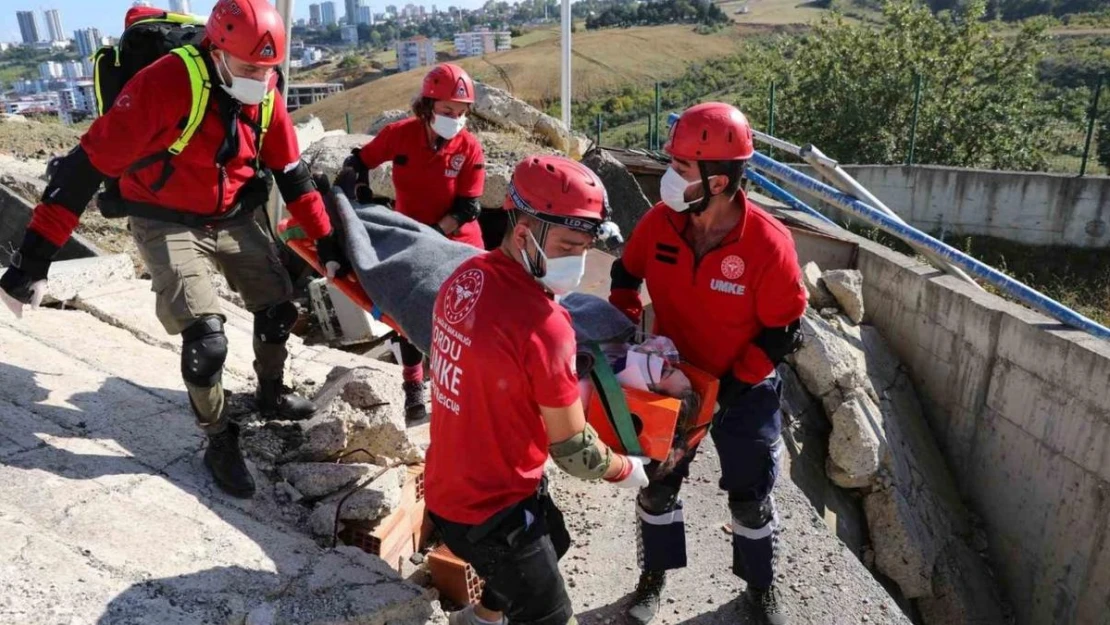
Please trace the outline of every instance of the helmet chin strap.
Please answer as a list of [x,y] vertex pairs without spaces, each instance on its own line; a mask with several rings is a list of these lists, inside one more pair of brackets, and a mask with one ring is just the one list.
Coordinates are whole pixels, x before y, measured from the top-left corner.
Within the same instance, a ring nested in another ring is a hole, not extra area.
[[703,161],[697,161],[698,172],[703,186],[703,196],[697,203],[692,205],[688,208],[687,212],[695,215],[703,213],[708,208],[712,195],[710,191],[710,187],[709,178]]
[[[537,238],[534,232],[531,237],[537,245],[537,251],[534,257],[528,255],[526,244],[522,250],[525,257],[527,258],[531,275],[538,279],[546,276],[546,266],[540,251],[545,243],[551,225],[541,220],[537,220],[540,225],[540,234]],[[509,218],[511,227],[515,227],[517,223],[516,215],[515,211],[510,211]]]

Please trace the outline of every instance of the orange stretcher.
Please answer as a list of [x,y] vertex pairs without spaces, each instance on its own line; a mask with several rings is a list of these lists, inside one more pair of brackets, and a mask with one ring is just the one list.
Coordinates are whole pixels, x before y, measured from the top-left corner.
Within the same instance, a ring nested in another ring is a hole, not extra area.
[[[663,461],[668,457],[673,444],[680,411],[680,400],[674,398],[636,389],[621,387],[619,394],[614,388],[615,379],[610,372],[607,378],[608,384],[597,383],[585,407],[587,421],[593,426],[602,442],[621,453],[645,456],[654,460]],[[698,414],[684,434],[687,448],[691,448],[706,435],[714,413],[719,383],[715,377],[686,363],[677,365],[689,379],[694,390],[701,398],[701,406]],[[319,260],[314,242],[307,237],[291,216],[278,223],[277,233],[280,240],[324,277],[327,273]],[[342,292],[376,319],[386,324],[399,334],[403,335],[399,325],[372,302],[354,274],[351,273],[341,278],[328,279]],[[604,386],[609,392],[601,392]]]

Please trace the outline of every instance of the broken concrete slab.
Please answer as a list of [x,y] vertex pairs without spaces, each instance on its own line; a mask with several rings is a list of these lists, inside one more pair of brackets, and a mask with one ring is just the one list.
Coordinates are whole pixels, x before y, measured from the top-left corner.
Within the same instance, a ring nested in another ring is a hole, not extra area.
[[837,306],[837,301],[822,280],[822,273],[819,267],[816,263],[811,261],[805,264],[802,274],[804,282],[808,295],[809,304],[818,310]]
[[835,298],[840,307],[853,322],[857,324],[861,323],[864,317],[864,305],[862,291],[863,287],[862,274],[857,270],[831,270],[825,272],[822,277],[822,281]]
[[910,503],[897,488],[890,487],[877,489],[865,497],[864,504],[875,555],[875,564],[882,573],[896,582],[905,596],[909,598],[918,598],[932,595],[932,575],[939,548],[934,531],[925,525]]
[[412,115],[411,111],[402,109],[392,109],[381,112],[375,119],[366,130],[366,134],[375,136],[386,126],[390,124],[407,118]]
[[[345,453],[360,449],[370,453],[379,464],[395,460],[408,464],[423,461],[423,454],[414,442],[409,438],[404,418],[404,393],[396,378],[382,371],[366,367],[359,367],[351,370],[337,369],[331,374],[314,399],[317,405],[326,408],[330,418],[339,418],[345,423],[346,437]],[[355,456],[352,461],[366,460]]]
[[297,142],[297,146],[303,151],[324,136],[325,130],[323,125],[320,119],[313,115],[304,121],[294,125]]
[[332,493],[353,483],[379,470],[379,466],[368,464],[343,464],[314,462],[316,463],[291,463],[283,465],[279,468],[279,474],[288,481],[305,497],[309,499],[316,499]]
[[584,157],[581,162],[597,174],[604,184],[614,213],[613,220],[620,228],[623,236],[626,241],[636,225],[652,206],[634,177],[621,162],[604,149],[597,148],[589,151]]
[[100,256],[56,262],[51,264],[44,303],[63,302],[74,299],[80,291],[91,288],[98,288],[109,283],[135,278],[134,266],[129,256],[125,254],[114,254],[105,256]]
[[866,393],[857,390],[851,392],[830,418],[833,427],[828,446],[828,476],[837,485],[846,488],[863,488],[869,486],[880,466],[882,414],[880,410]]
[[[345,134],[325,137],[319,139],[306,147],[302,146],[302,159],[312,171],[322,173],[332,180],[341,169],[343,163],[351,154],[352,149],[360,148],[372,140],[373,136],[365,134]],[[380,193],[376,186],[375,191]]]
[[834,413],[843,401],[846,394],[857,388],[863,389],[877,403],[878,398],[866,373],[866,362],[862,347],[851,344],[840,335],[835,327],[809,309],[801,320],[801,326],[806,338],[802,348],[791,357],[796,371],[808,390],[822,401],[827,415]]
[[312,532],[317,536],[330,537],[335,529],[336,512],[342,500],[342,507],[339,516],[340,521],[373,521],[384,517],[401,504],[403,484],[408,471],[403,466],[386,469],[379,467],[377,471],[385,471],[370,483],[360,488],[344,500],[346,492],[336,493],[320,501],[313,511],[309,521]]

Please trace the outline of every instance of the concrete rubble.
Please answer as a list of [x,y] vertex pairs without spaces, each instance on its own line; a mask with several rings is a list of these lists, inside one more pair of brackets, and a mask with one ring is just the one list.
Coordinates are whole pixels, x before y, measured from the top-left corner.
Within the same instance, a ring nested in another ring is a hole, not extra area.
[[393,122],[402,120],[412,115],[411,111],[402,109],[390,109],[382,112],[370,125],[365,132],[369,135],[376,135],[386,126]]
[[804,283],[807,291],[809,304],[815,309],[819,311],[828,308],[837,306],[837,301],[824,283],[822,277],[820,269],[815,262],[810,261],[802,269]]
[[864,309],[862,293],[862,274],[857,270],[832,270],[823,273],[820,283],[824,284],[834,297],[846,316],[854,323],[858,324],[862,322],[864,315]]
[[[1004,609],[987,562],[970,549],[972,526],[949,471],[924,418],[918,398],[906,372],[876,329],[838,315],[827,320],[810,309],[802,321],[807,343],[791,360],[803,385],[820,400],[833,425],[828,444],[827,473],[830,480],[841,487],[856,489],[861,494],[876,569],[896,583],[904,596],[915,600],[921,612],[938,618],[925,623],[1004,623]],[[862,319],[862,281],[857,272],[831,271],[820,277],[844,308],[852,308]],[[815,268],[806,267],[811,284]]]
[[60,302],[74,299],[81,290],[102,286],[116,281],[134,278],[134,267],[130,257],[124,254],[107,255],[63,261],[52,263],[49,273],[45,303]]
[[604,149],[594,148],[589,151],[581,162],[595,172],[602,181],[608,194],[609,201],[614,213],[613,219],[620,228],[625,240],[629,237],[638,221],[652,206],[651,202],[647,199],[635,178],[621,162]]
[[546,144],[577,160],[582,158],[589,146],[589,141],[582,136],[569,132],[562,122],[515,98],[507,92],[484,83],[475,83],[475,102],[472,109],[472,114],[506,128],[517,128],[540,139]]

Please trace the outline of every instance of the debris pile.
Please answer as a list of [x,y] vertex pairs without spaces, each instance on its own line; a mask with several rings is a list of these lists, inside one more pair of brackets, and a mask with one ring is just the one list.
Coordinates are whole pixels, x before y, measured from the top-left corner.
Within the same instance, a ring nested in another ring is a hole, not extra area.
[[862,274],[854,270],[822,271],[812,262],[802,269],[811,304],[801,322],[806,339],[804,347],[790,359],[805,389],[818,400],[831,423],[825,471],[830,481],[861,496],[871,542],[864,562],[895,582],[906,598],[915,600],[925,623],[1006,623],[1006,613],[984,553],[975,551],[977,529],[973,517],[963,505],[943,457],[923,415],[921,405],[907,372],[874,327],[863,324]]

